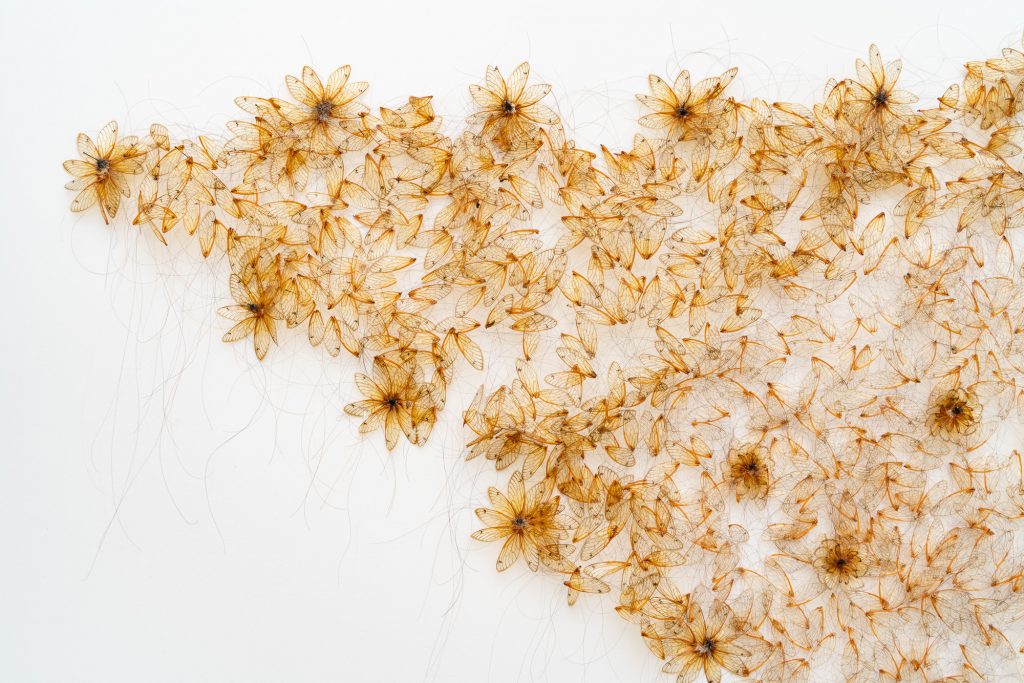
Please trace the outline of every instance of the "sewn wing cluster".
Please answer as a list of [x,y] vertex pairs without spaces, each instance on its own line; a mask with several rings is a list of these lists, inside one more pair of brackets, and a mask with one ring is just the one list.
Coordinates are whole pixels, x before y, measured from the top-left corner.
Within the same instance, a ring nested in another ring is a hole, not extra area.
[[159,238],[195,236],[202,256],[223,252],[229,265],[226,341],[250,340],[261,361],[282,335],[304,331],[311,346],[364,358],[372,369],[354,378],[362,397],[344,407],[366,433],[382,430],[387,447],[425,443],[445,406],[447,387],[486,367],[481,338],[514,338],[515,371],[501,387],[482,387],[464,414],[468,458],[490,461],[508,484],[490,489],[475,539],[499,542],[498,571],[518,563],[561,577],[571,605],[583,594],[605,594],[678,682],[734,676],[760,681],[975,681],[1021,676],[1024,557],[1017,533],[1024,510],[1024,473],[1017,416],[1024,403],[1024,285],[1015,230],[1024,224],[1023,52],[966,64],[966,76],[928,107],[899,85],[900,62],[885,63],[874,45],[851,77],[828,82],[817,104],[736,100],[728,91],[736,69],[694,83],[687,71],[668,81],[652,74],[631,150],[587,150],[573,142],[524,62],[506,77],[494,66],[469,90],[474,110],[457,136],[445,131],[429,97],[411,97],[400,108],[368,108],[346,65],[323,79],[308,67],[285,80],[290,98],[239,97],[246,118],[229,123],[226,135],[176,140],[158,123],[143,137],[120,137],[113,121],[93,139],[79,135],[80,159],[66,162],[75,212],[98,206],[106,222],[124,214]]

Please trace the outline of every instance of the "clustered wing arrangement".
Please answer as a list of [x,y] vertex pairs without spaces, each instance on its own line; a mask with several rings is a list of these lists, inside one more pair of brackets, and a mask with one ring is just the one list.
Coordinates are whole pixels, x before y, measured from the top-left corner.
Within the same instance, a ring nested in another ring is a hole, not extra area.
[[386,445],[426,443],[445,406],[447,388],[494,362],[483,353],[499,338],[511,374],[503,386],[482,387],[464,414],[468,458],[491,462],[506,485],[489,489],[475,539],[499,542],[498,571],[520,563],[564,581],[571,605],[583,594],[602,594],[679,683],[727,675],[759,681],[1012,681],[1024,675],[1024,539],[1016,538],[1024,512],[1024,468],[1019,414],[1024,404],[1024,275],[1018,257],[1024,220],[1024,52],[966,64],[966,76],[926,107],[899,85],[900,62],[885,63],[874,45],[849,78],[829,82],[815,105],[735,99],[728,90],[736,70],[695,82],[685,70],[670,82],[653,75],[639,100],[641,129],[626,152],[577,147],[524,63],[505,76],[494,67],[469,91],[474,109],[457,135],[445,131],[429,97],[413,97],[397,108],[370,109],[346,65],[322,79],[310,68],[286,79],[289,99],[242,97],[236,101],[248,116],[229,124],[226,136],[176,140],[159,124],[142,137],[121,137],[115,122],[77,141],[81,159],[65,162],[75,212],[97,206],[106,221],[125,214],[163,242],[196,237],[201,255],[226,254],[225,342],[250,339],[259,360],[286,334],[305,333],[311,346],[364,358],[371,370],[354,378],[363,397],[345,406],[365,434],[382,429]]

